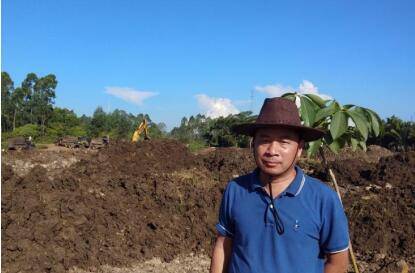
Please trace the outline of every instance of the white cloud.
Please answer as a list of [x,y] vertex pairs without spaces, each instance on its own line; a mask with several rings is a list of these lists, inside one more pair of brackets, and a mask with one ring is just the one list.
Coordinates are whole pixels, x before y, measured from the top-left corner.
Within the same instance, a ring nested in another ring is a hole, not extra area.
[[112,95],[121,99],[128,102],[138,105],[142,105],[144,100],[154,96],[158,95],[158,93],[146,91],[142,91],[136,90],[132,88],[126,87],[106,87],[106,93]]
[[299,87],[298,93],[303,94],[313,94],[318,95],[324,99],[330,99],[332,98],[328,95],[320,93],[317,87],[311,82],[307,80],[303,80]]
[[264,93],[272,97],[278,97],[284,94],[285,93],[291,92],[295,92],[295,91],[292,87],[288,86],[284,86],[280,84],[274,84],[276,85],[257,86],[254,87],[255,91]]
[[269,85],[263,86],[255,86],[254,89],[255,91],[264,93],[271,97],[278,97],[284,94],[285,93],[292,92],[296,92],[300,94],[313,94],[318,95],[324,99],[330,99],[332,98],[328,95],[320,93],[317,87],[311,82],[307,80],[303,80],[302,82],[297,89],[293,88],[289,86],[284,86],[280,84]]
[[212,118],[216,118],[221,116],[225,117],[231,114],[238,114],[239,110],[235,107],[231,100],[226,98],[213,98],[208,96],[204,94],[199,94],[195,96],[198,102],[199,106],[204,112],[205,115]]

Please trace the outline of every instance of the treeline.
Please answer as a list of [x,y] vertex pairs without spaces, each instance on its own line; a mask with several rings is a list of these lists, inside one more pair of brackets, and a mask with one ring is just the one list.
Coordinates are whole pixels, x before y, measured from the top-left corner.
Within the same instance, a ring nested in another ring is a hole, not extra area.
[[[179,127],[175,127],[170,133],[171,136],[180,140],[186,143],[191,143],[201,146],[217,146],[226,147],[230,146],[249,147],[249,138],[232,134],[231,127],[236,124],[247,121],[254,121],[256,117],[250,112],[241,112],[240,114],[214,119],[209,119],[202,115],[192,116],[189,119],[183,118]],[[415,123],[412,121],[405,121],[395,116],[393,116],[381,121],[380,130],[380,136],[368,139],[367,145],[379,145],[394,151],[415,150]]]
[[[58,83],[56,77],[52,74],[40,78],[35,73],[29,73],[20,86],[16,87],[7,72],[1,72],[1,102],[2,106],[1,111],[2,141],[12,136],[31,136],[38,142],[53,142],[59,137],[69,135],[95,137],[107,135],[114,139],[129,139],[138,125],[145,117],[149,123],[149,133],[151,138],[158,138],[167,137],[177,139],[189,145],[191,149],[213,146],[218,147],[248,147],[250,139],[245,136],[237,136],[231,132],[232,126],[239,123],[252,122],[256,119],[255,115],[248,111],[233,115],[213,119],[200,114],[194,116],[182,118],[180,125],[167,132],[165,123],[154,123],[148,114],[143,114],[134,115],[118,109],[111,112],[105,112],[102,107],[98,107],[91,116],[82,115],[78,117],[72,110],[54,107],[55,90]],[[415,149],[415,123],[411,121],[404,121],[397,117],[393,116],[381,121],[380,135],[375,138],[369,138],[367,145],[376,144],[397,151]]]
[[172,129],[170,136],[190,145],[195,148],[204,146],[227,147],[233,146],[240,147],[249,147],[249,137],[233,134],[231,128],[235,125],[241,123],[252,122],[257,118],[249,111],[248,111],[237,114],[213,119],[200,114],[188,118],[184,117],[182,118],[180,126]]
[[392,116],[382,121],[381,127],[381,131],[379,137],[375,138],[368,138],[368,144],[372,144],[382,146],[391,150],[396,151],[415,150],[415,121],[404,121],[396,116]]
[[40,78],[34,73],[29,73],[19,87],[14,88],[14,83],[7,72],[2,72],[1,77],[1,105],[2,103],[1,120],[2,132],[15,130],[18,127],[28,124],[38,124],[44,134],[48,120],[49,120],[53,112],[53,107],[55,96],[55,90],[58,82],[57,81],[55,75],[51,74]]
[[10,76],[7,72],[2,72],[1,77],[1,119],[2,141],[13,136],[31,136],[35,141],[47,143],[53,142],[59,137],[70,135],[73,136],[82,136],[95,137],[108,135],[112,138],[130,138],[139,123],[146,117],[149,125],[149,132],[152,137],[163,137],[167,135],[165,123],[154,123],[147,114],[142,114],[134,115],[123,110],[117,109],[109,113],[105,112],[102,107],[97,107],[91,117],[84,115],[79,117],[71,110],[54,106],[56,94],[55,92],[58,82],[55,75],[51,74],[43,77],[39,77],[34,73],[29,73],[19,86],[15,87],[14,83]]

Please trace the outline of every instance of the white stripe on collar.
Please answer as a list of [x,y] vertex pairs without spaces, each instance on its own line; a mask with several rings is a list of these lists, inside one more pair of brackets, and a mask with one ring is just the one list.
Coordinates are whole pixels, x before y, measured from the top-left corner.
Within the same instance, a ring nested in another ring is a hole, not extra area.
[[305,176],[303,172],[301,183],[299,188],[295,194],[293,195],[296,196],[301,192],[301,191],[305,183]]

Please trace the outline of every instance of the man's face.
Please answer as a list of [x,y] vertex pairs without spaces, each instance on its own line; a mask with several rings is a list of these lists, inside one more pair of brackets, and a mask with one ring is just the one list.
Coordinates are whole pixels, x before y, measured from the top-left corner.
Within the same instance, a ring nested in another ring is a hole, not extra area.
[[297,132],[291,129],[283,128],[263,128],[257,130],[254,140],[254,155],[257,166],[261,169],[261,171],[269,175],[278,176],[287,170],[293,162],[296,157],[300,157],[302,150],[303,142],[300,138]]

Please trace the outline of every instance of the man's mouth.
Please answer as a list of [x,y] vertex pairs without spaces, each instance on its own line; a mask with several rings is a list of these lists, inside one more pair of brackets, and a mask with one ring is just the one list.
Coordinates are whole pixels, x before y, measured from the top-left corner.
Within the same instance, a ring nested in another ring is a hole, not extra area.
[[280,164],[281,164],[281,162],[275,161],[271,161],[263,160],[264,165],[268,167],[274,167]]

